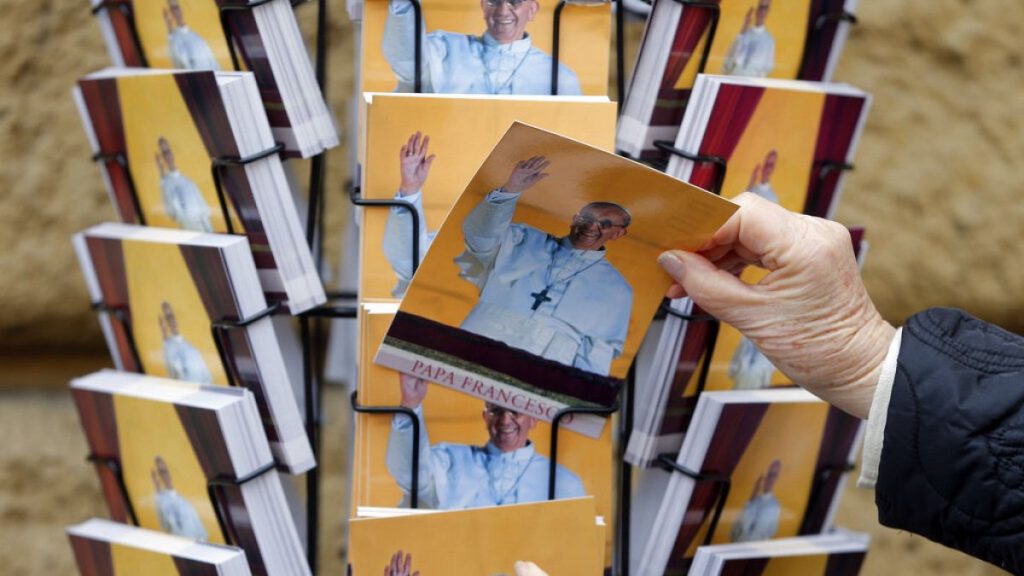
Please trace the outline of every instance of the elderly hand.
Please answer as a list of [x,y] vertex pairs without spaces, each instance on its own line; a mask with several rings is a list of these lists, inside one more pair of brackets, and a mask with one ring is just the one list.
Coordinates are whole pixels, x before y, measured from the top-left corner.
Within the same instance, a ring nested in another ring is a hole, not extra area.
[[[896,330],[879,315],[862,284],[847,229],[835,222],[793,213],[752,193],[743,193],[733,200],[742,206],[697,254],[675,250],[663,253],[658,260],[676,283],[670,291],[670,297],[690,296],[699,306],[722,321],[732,325],[749,338],[773,364],[797,384],[851,414],[866,419],[883,360]],[[746,285],[735,276],[747,264],[754,264],[770,271],[757,285]]]

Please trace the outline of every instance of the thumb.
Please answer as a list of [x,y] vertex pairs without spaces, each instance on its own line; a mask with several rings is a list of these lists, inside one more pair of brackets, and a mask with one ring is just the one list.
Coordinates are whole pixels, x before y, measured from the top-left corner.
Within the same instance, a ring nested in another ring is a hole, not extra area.
[[701,255],[680,250],[673,250],[662,253],[657,260],[668,274],[683,288],[687,295],[700,307],[720,320],[729,322],[734,313],[757,303],[758,295],[754,289],[729,272],[720,269]]

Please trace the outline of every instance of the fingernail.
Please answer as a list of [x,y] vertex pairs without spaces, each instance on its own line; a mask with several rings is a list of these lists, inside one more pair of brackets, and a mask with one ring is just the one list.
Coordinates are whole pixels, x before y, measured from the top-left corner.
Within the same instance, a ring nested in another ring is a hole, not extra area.
[[666,251],[659,255],[658,262],[670,276],[677,279],[681,278],[685,273],[685,265],[682,259],[676,254],[670,251]]

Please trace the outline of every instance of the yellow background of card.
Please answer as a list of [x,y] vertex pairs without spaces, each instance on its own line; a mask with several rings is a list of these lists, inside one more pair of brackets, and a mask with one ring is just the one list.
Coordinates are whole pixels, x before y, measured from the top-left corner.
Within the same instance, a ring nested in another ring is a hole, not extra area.
[[820,92],[794,90],[766,89],[741,138],[731,156],[722,190],[723,197],[731,198],[746,190],[755,167],[763,163],[767,153],[774,148],[778,155],[775,169],[770,181],[781,205],[791,211],[802,212],[805,205],[826,95]]
[[[173,63],[169,53],[167,28],[162,12],[167,6],[166,0],[133,0],[132,7],[134,11],[136,24],[149,66],[153,68],[173,68]],[[209,46],[222,70],[229,70],[233,69],[229,52],[220,23],[218,6],[216,0],[178,0],[183,14],[184,21],[188,28],[203,38]]]
[[[392,421],[391,415],[357,414],[353,483],[354,506],[395,507],[401,502],[402,493],[387,470],[385,462],[387,443]],[[579,476],[588,495],[594,496],[598,515],[604,517],[611,527],[614,516],[613,485],[613,453],[611,435],[614,423],[606,425],[600,438],[596,440],[568,431],[559,435],[559,463]],[[445,442],[483,446],[489,441],[482,415],[484,401],[436,384],[431,384],[423,406],[427,429],[431,443]],[[369,313],[361,307],[360,328],[362,332],[360,341],[365,344],[360,361],[359,401],[364,405],[379,406],[394,406],[401,402],[397,372],[372,363],[373,355],[381,342],[393,317],[390,313]],[[538,454],[549,456],[551,425],[539,420],[530,435]],[[610,555],[613,527],[606,530]]]
[[207,493],[207,480],[179,418],[174,404],[118,395],[114,395],[114,405],[123,474],[125,483],[141,527],[161,531],[156,509],[156,493],[151,474],[155,467],[154,460],[157,455],[164,460],[171,475],[173,488],[193,505],[208,535],[208,542],[224,544],[223,538]]
[[[768,76],[774,78],[795,78],[799,70],[803,54],[810,4],[810,0],[772,0],[770,11],[765,21],[765,27],[773,37],[775,42],[775,66]],[[756,12],[757,0],[721,0],[721,15],[706,69],[706,73],[721,74],[725,56],[731,44],[740,32],[747,10],[753,7]]]
[[512,222],[525,223],[557,236],[567,235],[572,215],[590,201],[613,201],[625,206],[632,213],[632,223],[626,236],[608,244],[606,258],[625,278],[633,289],[633,307],[623,354],[612,362],[610,373],[613,377],[624,378],[644,334],[671,281],[655,260],[667,248],[695,249],[719,228],[735,209],[735,205],[644,166],[523,124],[515,124],[485,162],[450,213],[423,262],[412,287],[401,304],[401,310],[452,326],[458,327],[478,300],[478,289],[469,282],[459,278],[453,259],[464,251],[461,223],[471,209],[492,190],[503,184],[517,161],[542,154],[552,162],[545,172],[550,174],[522,195]]
[[181,576],[177,568],[173,556],[131,546],[127,546],[116,543],[110,543],[113,568],[113,574],[119,576],[133,576],[137,575],[156,576]]
[[[210,210],[210,222],[215,232],[225,232],[226,228],[212,176],[210,156],[193,121],[173,74],[163,74],[117,78],[117,86],[124,126],[126,153],[141,208],[145,216],[147,225],[179,229],[178,224],[167,214],[162,201],[160,187],[160,174],[155,157],[159,152],[158,139],[162,136],[167,139],[173,152],[176,168],[197,186]],[[228,207],[237,233],[243,229],[229,202]]]
[[603,553],[595,548],[595,517],[592,499],[583,498],[547,502],[414,515],[393,518],[355,519],[350,522],[350,560],[355,575],[380,574],[398,549],[412,557],[412,569],[424,575],[469,576],[512,575],[514,563],[519,560],[533,561],[550,575],[597,576],[603,573]]
[[[593,6],[568,6],[562,11],[559,61],[576,73],[583,95],[607,95],[608,89],[609,51],[595,48],[608,46],[611,38],[611,20],[610,3]],[[364,7],[363,33],[362,92],[391,92],[396,88],[397,80],[382,52],[382,41],[389,0],[366,0]],[[486,29],[479,0],[421,0],[427,32],[438,30],[475,35],[482,35]],[[525,29],[532,39],[533,45],[550,56],[553,36],[553,15],[557,0],[540,0],[540,10],[534,20]]]
[[761,576],[825,576],[829,555],[825,554],[814,554],[789,557],[778,557],[769,559],[767,564]]
[[[391,199],[397,193],[401,180],[399,159],[400,149],[417,130],[430,137],[429,153],[436,155],[422,193],[428,229],[436,230],[455,201],[465,188],[487,156],[514,121],[519,120],[567,136],[607,151],[613,150],[617,110],[614,102],[562,102],[554,100],[514,100],[498,98],[456,98],[383,94],[375,94],[367,109],[368,126],[363,191],[364,198]],[[385,258],[382,247],[383,233],[389,210],[384,208],[365,208],[362,228],[362,268],[360,293],[363,298],[391,298],[396,278]]]
[[[773,460],[780,459],[781,467],[773,492],[781,508],[776,538],[795,536],[800,528],[813,481],[814,471],[821,446],[821,440],[829,408],[824,402],[805,402],[801,403],[782,403],[769,406],[754,436],[732,474],[730,492],[712,540],[713,544],[730,543],[730,532],[750,496],[758,477],[765,474]],[[703,542],[710,519],[710,515],[688,548],[687,556],[694,555],[697,547]]]
[[200,352],[215,384],[227,385],[227,379],[210,330],[211,323],[179,248],[173,244],[124,240],[122,244],[132,317],[132,330],[138,352],[146,374],[155,376],[170,377],[163,356],[162,336],[158,319],[162,314],[162,303],[166,301],[171,305],[177,322],[179,334]]

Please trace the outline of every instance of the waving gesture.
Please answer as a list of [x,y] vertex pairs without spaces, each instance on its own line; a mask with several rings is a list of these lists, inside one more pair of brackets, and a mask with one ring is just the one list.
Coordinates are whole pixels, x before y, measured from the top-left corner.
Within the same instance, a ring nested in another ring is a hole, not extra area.
[[435,155],[427,155],[430,137],[418,131],[410,137],[406,144],[401,147],[400,155],[401,184],[399,189],[402,196],[407,196],[413,194],[421,189],[426,180]]
[[506,182],[501,187],[505,192],[516,193],[521,193],[528,189],[544,178],[548,176],[548,173],[543,172],[551,163],[543,156],[535,156],[525,160],[521,161],[517,163]]

